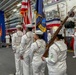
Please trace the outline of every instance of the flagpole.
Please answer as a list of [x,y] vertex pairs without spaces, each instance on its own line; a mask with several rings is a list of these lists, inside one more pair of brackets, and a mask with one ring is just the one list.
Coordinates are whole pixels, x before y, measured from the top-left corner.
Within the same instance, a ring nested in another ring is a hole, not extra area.
[[61,20],[60,12],[59,5],[57,3],[57,8],[60,20]]
[[[35,26],[35,32],[36,30],[36,13],[37,15],[36,10],[34,10],[34,14]],[[36,2],[36,1],[35,0],[35,2]]]
[[36,12],[34,10],[34,14],[35,24],[35,32],[36,30]]

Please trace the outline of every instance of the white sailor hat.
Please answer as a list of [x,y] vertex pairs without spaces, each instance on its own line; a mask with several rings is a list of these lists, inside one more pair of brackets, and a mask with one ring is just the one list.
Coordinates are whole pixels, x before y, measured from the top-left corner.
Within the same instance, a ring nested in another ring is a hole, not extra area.
[[49,32],[49,30],[46,31]]
[[32,28],[34,26],[31,24],[26,25],[27,28]]
[[63,33],[61,29],[58,34],[62,34]]
[[21,25],[17,25],[16,28],[22,28],[22,26]]
[[37,30],[36,29],[35,34],[42,35],[43,35],[43,32],[41,30]]
[[76,30],[76,25],[75,28]]
[[74,22],[74,19],[72,18],[68,18],[67,22],[68,21],[70,21]]
[[35,33],[32,34],[35,35]]

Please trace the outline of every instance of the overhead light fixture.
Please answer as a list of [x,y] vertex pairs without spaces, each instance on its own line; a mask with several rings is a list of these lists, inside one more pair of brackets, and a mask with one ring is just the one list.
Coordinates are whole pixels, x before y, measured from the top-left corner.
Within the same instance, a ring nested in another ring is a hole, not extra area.
[[17,10],[18,9],[14,9],[13,12],[16,12]]
[[21,5],[21,3],[17,4],[17,7],[20,7]]

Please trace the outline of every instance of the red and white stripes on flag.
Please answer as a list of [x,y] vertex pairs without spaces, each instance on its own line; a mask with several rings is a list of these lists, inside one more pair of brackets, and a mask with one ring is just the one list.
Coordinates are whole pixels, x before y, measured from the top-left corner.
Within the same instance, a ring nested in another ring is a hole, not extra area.
[[25,30],[26,26],[27,25],[32,23],[32,14],[31,7],[30,0],[22,0],[22,4],[21,11],[20,11],[23,17],[23,27]]
[[59,27],[61,23],[60,20],[61,19],[51,19],[53,20],[46,21],[47,28],[50,28],[55,26]]

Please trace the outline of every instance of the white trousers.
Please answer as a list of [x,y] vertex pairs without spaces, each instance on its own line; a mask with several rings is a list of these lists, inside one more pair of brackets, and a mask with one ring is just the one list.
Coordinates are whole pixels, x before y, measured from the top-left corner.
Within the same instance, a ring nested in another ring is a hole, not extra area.
[[34,75],[44,75],[45,67],[45,63],[43,62],[37,63],[39,62],[32,62],[33,74]]
[[59,69],[61,70],[55,69],[55,66],[53,70],[53,67],[51,71],[51,67],[53,66],[47,65],[48,67],[48,74],[51,75],[67,75],[66,72],[66,70],[64,66],[62,69]]
[[76,57],[76,41],[74,41],[74,54]]
[[19,56],[16,52],[15,55],[15,63],[16,71],[16,75],[23,75],[23,68],[21,62],[23,61],[21,61]]
[[59,72],[49,72],[49,75],[67,75],[65,70],[61,72],[57,71]]
[[23,75],[30,75],[30,61],[28,56],[25,55],[27,54],[25,54],[23,62]]

